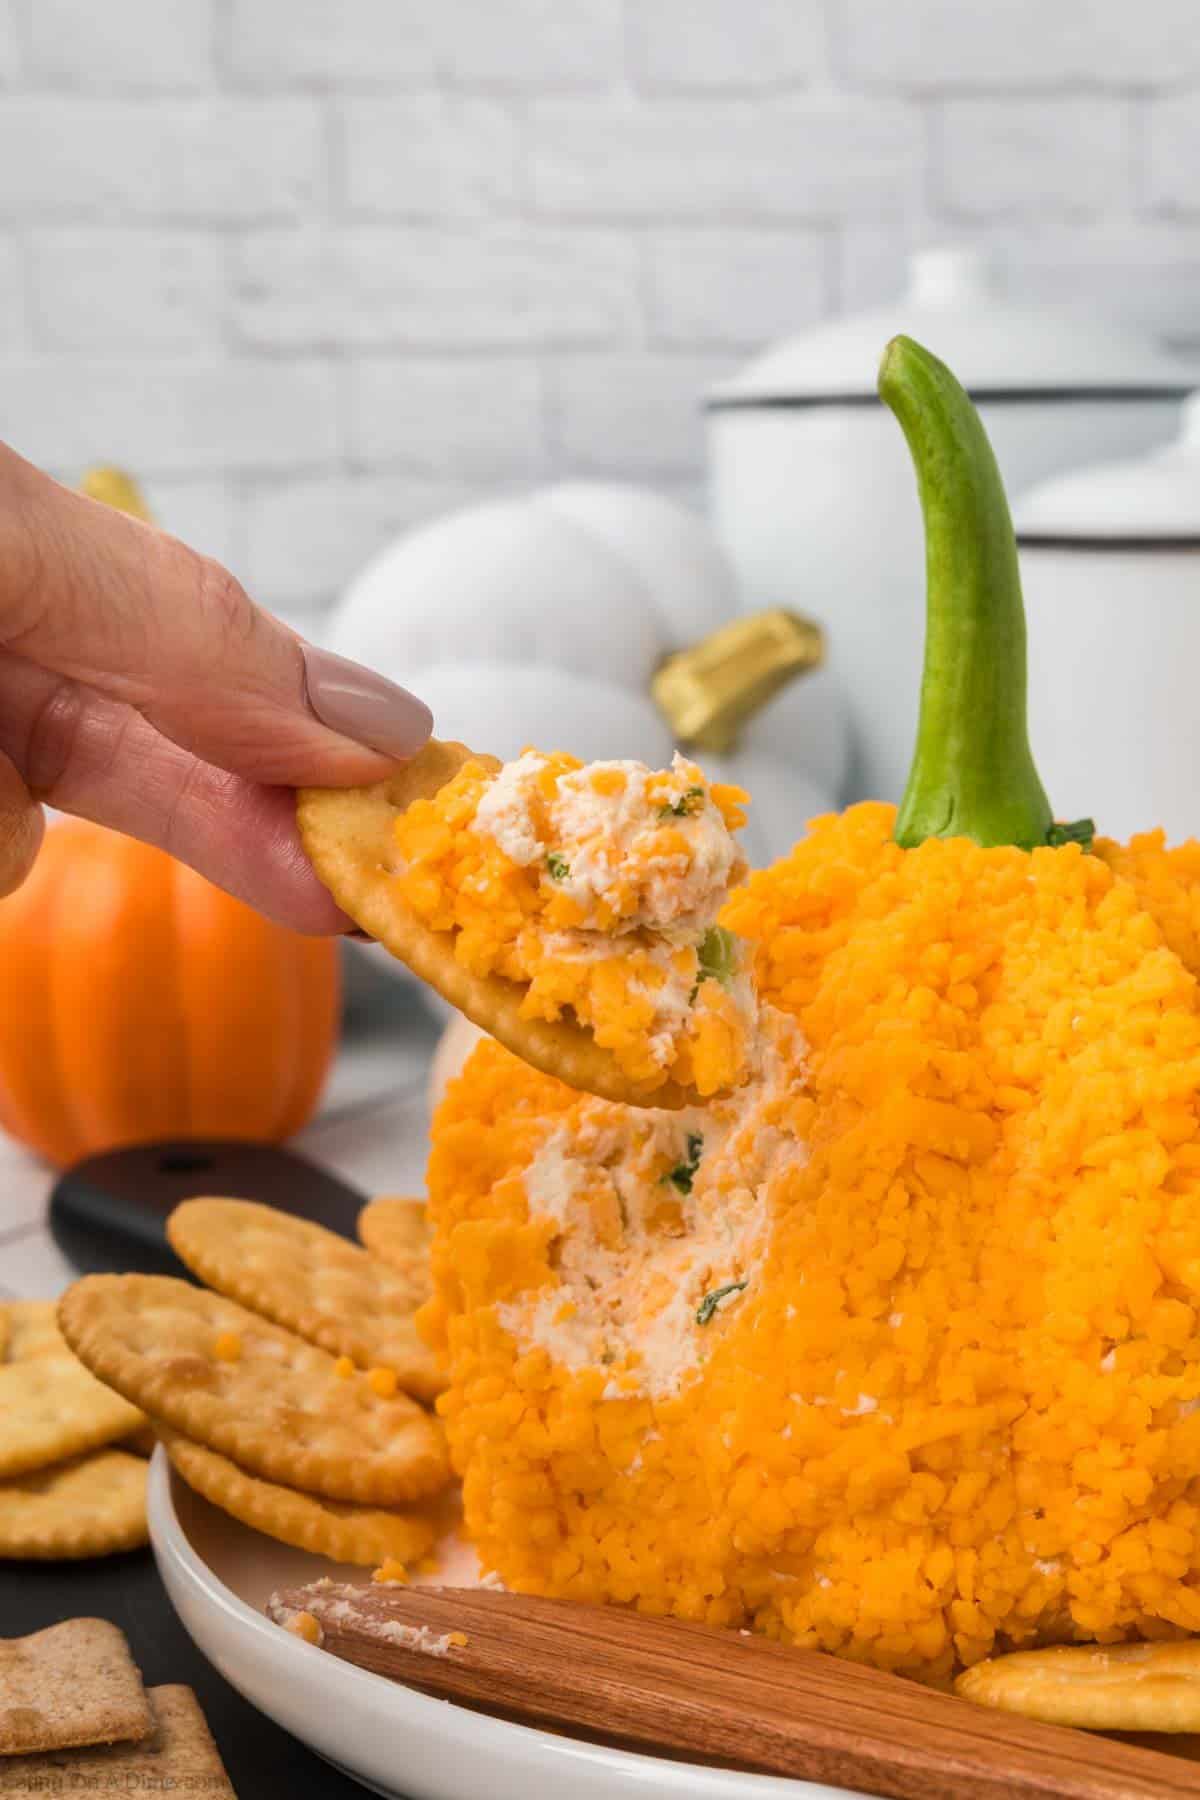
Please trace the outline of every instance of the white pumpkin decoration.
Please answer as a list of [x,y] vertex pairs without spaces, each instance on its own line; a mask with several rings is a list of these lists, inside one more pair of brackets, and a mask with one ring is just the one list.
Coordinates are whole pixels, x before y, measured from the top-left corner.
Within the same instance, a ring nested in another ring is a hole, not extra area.
[[[348,586],[324,636],[329,648],[378,669],[420,694],[434,710],[436,732],[509,760],[529,744],[568,749],[585,760],[636,757],[656,767],[669,761],[675,747],[672,730],[649,690],[662,659],[701,640],[741,611],[732,572],[704,523],[689,511],[652,493],[618,484],[568,483],[458,511],[411,531],[380,552]],[[708,774],[746,786],[754,801],[744,839],[751,864],[769,861],[791,845],[810,817],[837,804],[845,781],[848,741],[844,709],[829,671],[821,668],[790,684],[748,722],[730,753],[695,752]]]
[[427,1096],[430,1114],[436,1108],[450,1082],[457,1077],[474,1048],[488,1034],[458,1011],[451,1011],[434,1051],[429,1070]]

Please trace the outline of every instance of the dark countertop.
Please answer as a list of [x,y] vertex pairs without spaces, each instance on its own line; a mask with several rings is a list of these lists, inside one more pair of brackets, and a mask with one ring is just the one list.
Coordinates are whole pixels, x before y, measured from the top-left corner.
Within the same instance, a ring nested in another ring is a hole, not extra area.
[[0,1562],[0,1637],[24,1636],[72,1616],[106,1617],[124,1630],[147,1686],[181,1683],[191,1686],[197,1694],[239,1800],[362,1800],[365,1789],[327,1764],[244,1700],[195,1648],[172,1609],[148,1549],[124,1555],[70,1563]]

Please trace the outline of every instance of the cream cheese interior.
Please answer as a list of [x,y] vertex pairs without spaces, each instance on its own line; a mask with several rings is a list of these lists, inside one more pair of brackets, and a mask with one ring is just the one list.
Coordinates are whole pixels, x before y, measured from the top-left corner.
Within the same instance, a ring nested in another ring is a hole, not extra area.
[[772,1187],[782,1171],[805,1164],[808,1148],[788,1129],[785,1105],[804,1047],[795,1021],[769,1007],[764,1013],[758,1068],[745,1087],[709,1106],[678,1112],[631,1109],[596,1100],[584,1102],[575,1122],[550,1128],[523,1177],[531,1217],[552,1220],[556,1229],[550,1257],[559,1283],[498,1307],[498,1318],[525,1350],[541,1345],[561,1367],[597,1366],[610,1370],[606,1398],[642,1393],[656,1399],[676,1393],[719,1335],[715,1324],[751,1292],[769,1241]]

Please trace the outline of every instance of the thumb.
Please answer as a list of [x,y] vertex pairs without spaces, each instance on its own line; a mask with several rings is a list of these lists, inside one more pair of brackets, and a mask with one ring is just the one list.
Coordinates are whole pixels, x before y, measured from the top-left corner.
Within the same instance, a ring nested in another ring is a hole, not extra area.
[[420,700],[380,675],[310,645],[253,603],[230,573],[155,528],[67,490],[0,445],[0,551],[6,578],[0,596],[0,647],[134,708],[167,737],[205,761],[259,783],[345,785],[377,779],[392,762],[413,756],[430,734],[432,715]]
[[41,843],[44,830],[44,816],[41,806],[34,801],[12,762],[0,753],[0,897],[8,895],[21,885],[31,869]]

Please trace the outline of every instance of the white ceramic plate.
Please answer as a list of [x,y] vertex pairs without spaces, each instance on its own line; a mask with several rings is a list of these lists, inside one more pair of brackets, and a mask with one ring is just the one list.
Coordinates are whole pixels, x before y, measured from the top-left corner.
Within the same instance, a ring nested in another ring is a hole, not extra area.
[[787,1779],[734,1773],[625,1752],[502,1721],[424,1695],[336,1659],[267,1622],[261,1609],[272,1589],[325,1575],[361,1580],[364,1574],[278,1544],[230,1519],[185,1488],[159,1448],[151,1465],[148,1495],[151,1538],[159,1570],[174,1607],[195,1643],[227,1680],[255,1706],[330,1762],[388,1800],[476,1800],[483,1791],[492,1800],[702,1800],[844,1800],[846,1791]]

